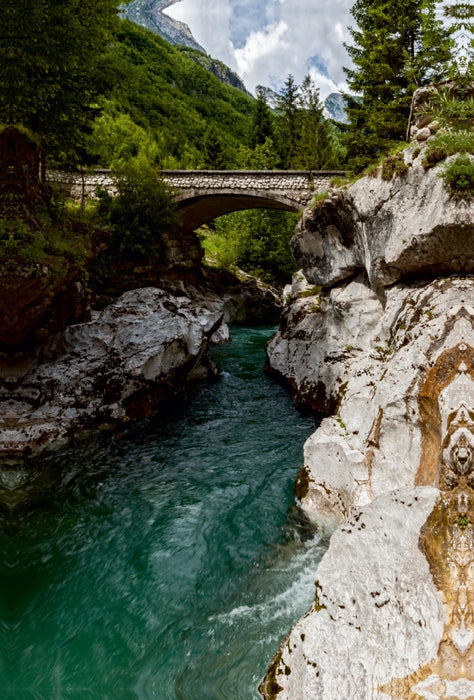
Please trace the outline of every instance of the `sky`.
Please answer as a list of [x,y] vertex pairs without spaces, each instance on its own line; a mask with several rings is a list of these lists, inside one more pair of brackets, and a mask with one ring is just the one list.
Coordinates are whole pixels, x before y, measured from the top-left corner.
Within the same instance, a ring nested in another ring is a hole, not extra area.
[[351,23],[350,9],[354,0],[175,0],[175,4],[165,9],[168,15],[187,24],[196,40],[213,57],[221,60],[236,72],[245,82],[247,89],[254,93],[256,85],[265,85],[279,92],[290,72],[294,77],[297,83],[301,83],[306,74],[310,73],[320,91],[320,96],[324,99],[328,94],[345,88],[345,77],[342,67],[349,64],[349,59],[343,45],[344,41],[351,41],[347,28]]

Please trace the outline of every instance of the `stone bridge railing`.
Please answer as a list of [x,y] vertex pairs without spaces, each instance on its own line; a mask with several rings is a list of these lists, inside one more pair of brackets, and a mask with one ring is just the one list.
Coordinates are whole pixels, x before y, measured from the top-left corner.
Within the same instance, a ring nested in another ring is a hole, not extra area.
[[206,194],[211,195],[216,192],[226,192],[238,195],[250,193],[259,194],[279,193],[295,203],[304,206],[315,193],[327,188],[331,177],[343,174],[339,171],[308,171],[268,170],[188,171],[163,171],[163,176],[169,184],[178,189],[177,201],[188,199],[193,193],[197,196]]
[[[182,201],[192,196],[211,195],[219,191],[241,195],[248,193],[278,193],[302,207],[306,204],[313,195],[327,188],[332,177],[344,175],[344,171],[235,170],[162,170],[161,175],[167,182],[178,190],[176,201]],[[66,172],[49,171],[47,177],[48,181],[56,183],[73,199],[94,198],[97,187],[102,187],[113,193],[114,188],[109,170],[96,170],[92,173]]]

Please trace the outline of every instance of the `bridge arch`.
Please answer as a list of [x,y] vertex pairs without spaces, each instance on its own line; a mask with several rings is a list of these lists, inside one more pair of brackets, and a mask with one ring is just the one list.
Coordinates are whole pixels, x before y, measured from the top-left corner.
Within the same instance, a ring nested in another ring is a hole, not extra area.
[[[176,202],[183,215],[182,232],[187,233],[193,231],[203,224],[224,214],[240,210],[257,208],[276,209],[293,212],[302,211],[315,194],[328,189],[331,177],[345,175],[345,171],[273,170],[163,170],[156,174],[174,188]],[[79,200],[95,196],[98,185],[114,195],[115,191],[114,182],[109,170],[97,170],[93,173],[83,174],[75,172],[47,172],[47,180],[58,184],[61,189],[71,197]]]
[[191,195],[181,192],[175,199],[182,217],[182,228],[186,231],[192,231],[218,217],[231,212],[249,209],[261,208],[297,212],[302,210],[302,205],[281,194],[270,196],[261,192],[254,192],[238,193],[223,190]]
[[200,170],[194,171],[164,170],[161,174],[168,184],[175,188],[176,194],[175,200],[183,216],[183,230],[193,230],[219,216],[235,211],[257,208],[274,209],[293,212],[302,211],[317,191],[328,188],[329,179],[335,175],[336,171],[280,170],[240,170],[212,171]]

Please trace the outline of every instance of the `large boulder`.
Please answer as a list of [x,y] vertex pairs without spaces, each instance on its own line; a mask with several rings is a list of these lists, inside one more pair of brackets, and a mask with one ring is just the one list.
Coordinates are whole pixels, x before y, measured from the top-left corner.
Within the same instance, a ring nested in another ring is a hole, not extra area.
[[423,164],[425,149],[414,145],[393,158],[393,165],[362,178],[349,187],[330,192],[326,198],[317,202],[315,206],[306,210],[292,242],[294,256],[310,283],[329,287],[364,270],[372,287],[384,287],[413,274],[447,274],[461,271],[474,272],[474,259],[468,252],[474,244],[474,213],[466,199],[452,198],[441,179],[443,164],[426,170]]
[[166,406],[179,394],[190,380],[214,376],[215,369],[208,354],[208,340],[222,325],[223,313],[205,310],[185,297],[175,297],[155,287],[126,292],[121,298],[101,312],[96,312],[90,322],[70,326],[54,336],[42,350],[41,362],[36,367],[6,362],[2,367],[0,383],[0,452],[5,456],[20,456],[65,439],[86,428],[115,427],[149,415]]

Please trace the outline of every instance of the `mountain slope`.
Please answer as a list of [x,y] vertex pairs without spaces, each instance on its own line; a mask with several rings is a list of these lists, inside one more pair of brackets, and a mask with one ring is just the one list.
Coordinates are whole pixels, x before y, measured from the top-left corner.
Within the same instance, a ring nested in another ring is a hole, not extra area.
[[[203,167],[203,145],[207,131],[212,127],[225,148],[228,167],[233,166],[234,154],[240,145],[247,143],[255,101],[252,97],[238,89],[223,84],[210,72],[187,56],[188,50],[173,46],[157,35],[127,20],[122,20],[113,43],[104,59],[103,80],[104,93],[110,96],[104,103],[104,112],[98,120],[92,139],[100,165],[108,166],[129,139],[131,149],[139,150],[140,141],[148,140],[153,146],[154,159],[163,167]],[[106,145],[107,139],[117,141],[116,145]]]
[[249,94],[243,82],[237,74],[220,61],[209,56],[203,47],[198,44],[191,32],[188,25],[172,18],[163,11],[180,0],[134,0],[122,8],[122,15],[132,21],[144,27],[157,34],[170,43],[182,47],[186,47],[188,57],[201,65],[211,72],[223,83],[239,89]]

